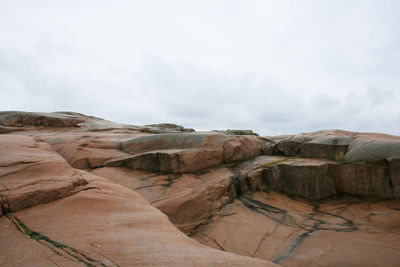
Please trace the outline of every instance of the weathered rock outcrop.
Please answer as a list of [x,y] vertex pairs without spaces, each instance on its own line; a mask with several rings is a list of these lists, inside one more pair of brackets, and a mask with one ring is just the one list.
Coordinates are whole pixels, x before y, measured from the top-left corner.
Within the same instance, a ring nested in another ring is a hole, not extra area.
[[195,130],[191,129],[187,129],[180,125],[164,123],[145,126],[140,126],[121,124],[108,121],[103,119],[74,112],[54,112],[50,113],[36,112],[8,111],[0,112],[0,125],[3,126],[1,131],[12,130],[12,127],[27,127],[31,126],[51,128],[70,127],[75,127],[82,128],[90,132],[100,132],[120,129],[148,133],[163,133],[186,132],[191,132]]
[[77,113],[66,112],[66,113],[61,112],[47,113],[16,112],[10,111],[9,112],[5,111],[6,112],[0,112],[0,125],[9,126],[21,127],[26,126],[33,126],[56,127],[78,127],[79,123],[82,123],[87,116]]
[[335,186],[332,179],[329,174],[329,167],[326,162],[314,161],[299,162],[294,161],[289,163],[285,162],[265,169],[264,174],[267,188],[275,191],[288,193],[292,195],[299,196],[312,200],[323,199],[336,194]]
[[215,130],[215,132],[217,132],[229,135],[252,135],[259,136],[259,135],[251,130],[232,129],[227,129],[229,130]]
[[398,137],[383,135],[363,135],[358,138],[352,142],[346,155],[346,159],[353,161],[369,161],[386,159],[395,156],[399,156],[400,152],[400,142]]
[[338,130],[329,130],[310,133],[299,134],[294,136],[271,137],[271,140],[275,141],[275,153],[279,153],[288,156],[300,155],[307,158],[325,158],[337,160],[363,161],[378,160],[386,159],[392,156],[398,156],[400,153],[400,137],[382,134],[349,132]]
[[387,159],[390,164],[390,181],[391,185],[393,188],[393,196],[398,199],[400,199],[400,157],[392,157]]
[[370,198],[343,197],[316,202],[312,202],[302,199],[289,197],[272,192],[268,194],[261,191],[243,196],[219,210],[217,214],[210,219],[208,223],[198,228],[192,237],[202,243],[214,248],[262,259],[267,259],[286,266],[382,266],[398,265],[400,261],[400,238],[399,240],[400,205],[399,201]]
[[232,201],[235,196],[235,189],[231,186],[233,172],[226,168],[221,168],[202,174],[157,174],[150,172],[146,172],[117,167],[106,167],[93,170],[92,173],[109,179],[117,183],[133,189],[149,200],[151,204],[169,216],[170,220],[183,231],[188,234],[192,232],[197,227],[202,224],[220,208],[224,205]]
[[[57,139],[49,139],[49,133],[44,132],[41,139],[36,131],[29,130],[20,134],[0,134],[0,241],[0,251],[0,266],[50,266],[55,265],[74,266],[215,266],[273,266],[274,264],[264,260],[240,256],[206,247],[186,236],[175,227],[164,214],[152,206],[135,191],[85,171],[72,168],[68,162],[53,149],[57,147]],[[63,148],[71,144],[70,154],[76,147],[73,143],[60,138]],[[108,140],[103,140],[105,144],[99,145],[98,149],[115,149],[113,145],[107,144]],[[198,202],[203,202],[202,196],[206,194],[198,193]],[[171,205],[164,203],[166,210]],[[214,201],[221,201],[218,196]],[[220,190],[216,189],[216,197]],[[211,200],[209,205],[215,205]],[[42,140],[50,140],[48,143]]]
[[353,162],[339,163],[323,159],[290,158],[279,156],[261,156],[257,158],[260,163],[252,166],[250,169],[244,168],[240,174],[239,183],[241,188],[241,192],[245,192],[261,190],[267,192],[271,190],[305,198],[312,200],[318,200],[342,194],[350,194],[368,196],[379,196],[385,198],[398,198],[399,186],[398,170],[399,166],[399,159],[397,158],[372,162]]
[[179,173],[196,172],[219,166],[225,163],[243,160],[254,157],[260,154],[262,141],[256,137],[250,136],[241,136],[237,137],[206,133],[171,133],[167,134],[150,135],[135,137],[122,141],[120,145],[121,149],[125,152],[134,155],[131,157],[109,161],[104,165],[109,166],[122,166],[133,169],[140,169],[158,172]]
[[[17,112],[0,112],[0,240],[8,240],[0,243],[0,266],[51,265],[76,266],[274,266],[270,261],[287,266],[311,265],[316,266],[400,265],[400,148],[400,137],[333,130],[302,134],[270,137],[258,137],[247,131],[196,132],[174,124],[157,124],[142,126],[120,124],[73,112],[39,113]],[[201,245],[192,238],[208,246]]]

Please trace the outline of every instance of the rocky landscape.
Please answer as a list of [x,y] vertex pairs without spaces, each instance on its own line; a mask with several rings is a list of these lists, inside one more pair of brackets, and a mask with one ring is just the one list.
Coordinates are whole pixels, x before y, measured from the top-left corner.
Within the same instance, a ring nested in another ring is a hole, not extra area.
[[141,126],[118,124],[98,118],[70,112],[40,113],[16,112],[0,112],[0,266],[277,266],[400,266],[400,137],[375,133],[363,133],[331,130],[293,135],[261,137],[248,130],[237,130],[198,132],[173,124],[160,124]]

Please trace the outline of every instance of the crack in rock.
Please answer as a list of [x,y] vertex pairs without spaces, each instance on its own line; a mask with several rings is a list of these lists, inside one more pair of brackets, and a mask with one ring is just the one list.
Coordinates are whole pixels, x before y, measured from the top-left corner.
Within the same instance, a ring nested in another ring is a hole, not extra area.
[[107,265],[94,259],[72,247],[58,242],[53,240],[42,234],[31,229],[24,224],[21,220],[16,217],[11,213],[7,213],[6,215],[9,220],[13,223],[20,232],[28,236],[32,239],[41,244],[46,246],[58,255],[65,257],[64,252],[79,262],[83,263],[87,266],[107,266]]
[[[301,245],[305,238],[306,238],[316,231],[324,231],[331,230],[341,232],[352,232],[358,230],[358,229],[351,220],[339,215],[327,212],[321,211],[319,205],[312,202],[308,204],[313,206],[313,212],[304,218],[304,220],[312,220],[314,223],[311,228],[297,221],[285,210],[269,205],[257,200],[242,196],[239,199],[245,207],[249,208],[252,211],[265,216],[278,223],[283,225],[300,229],[304,231],[303,233],[298,236],[287,252],[273,260],[274,263],[279,263],[291,256],[296,249]],[[344,223],[331,223],[315,218],[319,215],[325,215],[338,218],[344,221]],[[268,235],[268,233],[266,233],[260,242],[253,256],[256,254],[262,242]],[[324,224],[329,224],[339,226],[339,228],[331,227],[323,227]]]

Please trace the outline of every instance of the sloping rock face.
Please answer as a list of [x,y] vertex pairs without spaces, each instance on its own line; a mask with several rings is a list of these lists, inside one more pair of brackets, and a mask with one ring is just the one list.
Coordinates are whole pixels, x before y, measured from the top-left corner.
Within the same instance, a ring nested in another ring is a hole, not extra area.
[[[202,245],[180,232],[170,221],[168,217],[154,207],[135,191],[89,172],[72,167],[67,160],[75,159],[75,148],[77,154],[83,153],[75,143],[64,141],[71,137],[76,138],[77,133],[66,134],[62,132],[37,131],[30,129],[19,134],[0,134],[0,195],[1,199],[0,228],[0,266],[7,266],[170,266],[275,266],[271,262],[220,251]],[[105,140],[104,144],[99,146],[100,151],[107,148],[112,152],[115,147]],[[84,151],[86,159],[93,160],[88,151]],[[87,136],[86,129],[81,129],[81,136]],[[93,139],[101,140],[97,133],[92,135]],[[91,151],[94,158],[97,158],[96,151]],[[68,143],[73,146],[67,149]],[[57,143],[55,135],[59,138]],[[117,152],[116,157],[121,157]]]
[[0,241],[0,265],[9,266],[85,266],[273,266],[278,263],[287,266],[400,266],[400,137],[333,130],[295,135],[260,137],[249,131],[196,132],[174,124],[157,124],[142,126],[118,124],[94,117],[72,112],[40,113],[14,112],[0,112]]

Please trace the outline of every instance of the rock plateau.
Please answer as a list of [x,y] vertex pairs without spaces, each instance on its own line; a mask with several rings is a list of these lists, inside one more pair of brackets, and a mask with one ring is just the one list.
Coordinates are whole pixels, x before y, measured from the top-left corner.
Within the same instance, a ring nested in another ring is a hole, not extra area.
[[173,124],[157,124],[142,126],[120,124],[73,112],[38,113],[20,112],[0,112],[0,266],[280,266],[400,266],[400,137],[375,133],[363,133],[331,130],[293,135],[261,137],[249,130],[237,130],[198,132]]

